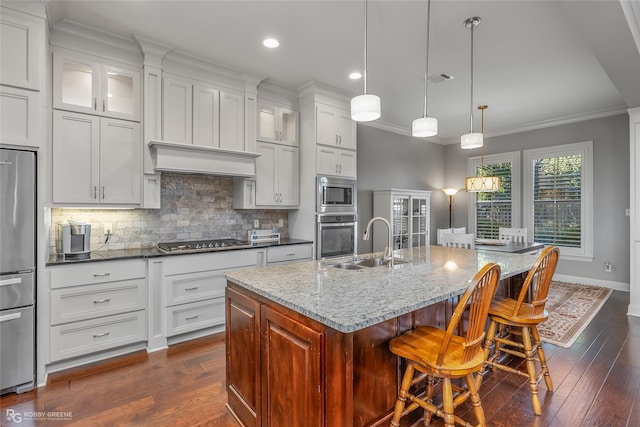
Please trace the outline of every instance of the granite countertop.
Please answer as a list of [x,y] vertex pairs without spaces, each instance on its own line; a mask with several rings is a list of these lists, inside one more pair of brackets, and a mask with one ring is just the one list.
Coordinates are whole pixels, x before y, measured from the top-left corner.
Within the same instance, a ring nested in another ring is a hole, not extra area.
[[[149,258],[165,256],[176,256],[193,255],[193,252],[179,252],[167,253],[160,251],[156,248],[147,248],[145,249],[131,249],[100,251],[91,251],[89,258],[83,259],[63,259],[55,254],[50,256],[46,264],[47,266],[62,265],[91,262],[107,261],[128,259],[141,258]],[[309,244],[313,243],[312,241],[290,238],[281,238],[279,242],[256,242],[250,247],[233,247],[222,249],[218,249],[204,250],[196,253],[220,252],[220,251],[253,249],[274,246],[281,246],[301,244]]]
[[[348,270],[337,268],[331,265],[354,258],[339,258],[328,261],[313,261],[269,267],[228,272],[226,276],[229,281],[344,333],[350,333],[463,293],[475,273],[489,261],[500,264],[503,279],[529,270],[535,260],[535,255],[515,254],[431,246],[395,251],[395,256],[413,261],[397,265]],[[363,258],[382,255],[378,253],[359,256]]]

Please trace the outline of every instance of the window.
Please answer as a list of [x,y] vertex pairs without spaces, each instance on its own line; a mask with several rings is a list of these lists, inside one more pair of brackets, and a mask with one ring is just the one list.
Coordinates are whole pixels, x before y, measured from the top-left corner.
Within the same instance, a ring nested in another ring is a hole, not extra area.
[[486,176],[496,176],[500,177],[501,184],[499,192],[483,193],[470,193],[470,204],[473,208],[469,210],[469,220],[470,228],[476,233],[476,237],[483,238],[498,239],[498,227],[518,227],[520,222],[520,214],[519,207],[521,202],[519,197],[520,179],[520,152],[515,152],[484,156],[484,169],[480,157],[469,158],[469,176],[476,176],[480,174]]
[[584,142],[524,151],[525,166],[524,177],[525,182],[524,191],[525,198],[524,209],[525,226],[533,231],[534,241],[559,246],[564,259],[591,261],[593,254],[592,237],[593,233],[592,172],[592,142]]

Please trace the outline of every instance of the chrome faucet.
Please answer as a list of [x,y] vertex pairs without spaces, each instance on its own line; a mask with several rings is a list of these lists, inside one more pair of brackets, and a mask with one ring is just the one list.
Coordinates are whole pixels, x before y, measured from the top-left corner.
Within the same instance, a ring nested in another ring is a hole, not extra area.
[[364,241],[368,241],[370,237],[370,229],[373,222],[377,221],[381,221],[385,223],[387,227],[388,231],[388,245],[385,249],[383,255],[383,260],[389,259],[392,267],[393,265],[392,237],[391,225],[388,220],[382,217],[373,217],[368,223],[362,237]]

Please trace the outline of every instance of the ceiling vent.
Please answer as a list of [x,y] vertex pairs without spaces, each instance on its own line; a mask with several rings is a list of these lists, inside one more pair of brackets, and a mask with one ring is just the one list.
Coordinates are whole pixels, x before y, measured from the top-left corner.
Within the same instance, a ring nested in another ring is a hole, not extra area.
[[428,77],[428,82],[431,84],[437,84],[454,79],[455,78],[451,75],[446,73],[442,73],[440,74],[432,75]]

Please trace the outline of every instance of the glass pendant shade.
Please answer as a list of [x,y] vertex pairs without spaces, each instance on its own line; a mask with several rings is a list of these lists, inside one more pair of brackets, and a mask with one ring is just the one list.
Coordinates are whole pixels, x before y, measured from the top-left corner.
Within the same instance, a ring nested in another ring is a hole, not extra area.
[[493,177],[475,176],[473,177],[467,177],[465,180],[465,188],[467,192],[497,192],[500,188],[500,177]]
[[362,94],[351,99],[351,119],[358,122],[366,122],[378,119],[381,115],[381,104],[380,99],[378,96],[371,94]]
[[478,148],[483,146],[483,133],[469,133],[461,136],[461,149],[471,149]]
[[438,131],[438,122],[436,118],[430,117],[422,117],[417,119],[413,120],[412,125],[412,136],[417,137],[428,137],[437,135]]

